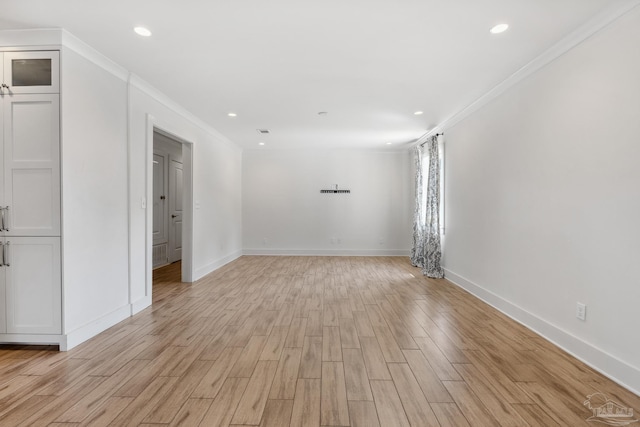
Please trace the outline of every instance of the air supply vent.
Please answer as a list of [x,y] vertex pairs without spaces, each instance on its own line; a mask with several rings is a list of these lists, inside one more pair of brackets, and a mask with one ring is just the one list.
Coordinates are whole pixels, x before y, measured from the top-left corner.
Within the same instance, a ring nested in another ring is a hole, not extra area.
[[268,134],[271,132],[267,129],[257,129],[257,132],[260,134]]

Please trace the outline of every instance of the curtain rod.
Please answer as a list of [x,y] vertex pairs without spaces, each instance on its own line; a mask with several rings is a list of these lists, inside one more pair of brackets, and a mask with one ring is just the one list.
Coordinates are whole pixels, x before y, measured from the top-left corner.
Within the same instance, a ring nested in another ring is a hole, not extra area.
[[[445,136],[444,135],[444,132],[440,133],[436,133],[435,136],[437,137],[441,135]],[[428,140],[420,144],[421,148],[422,147],[428,142]]]

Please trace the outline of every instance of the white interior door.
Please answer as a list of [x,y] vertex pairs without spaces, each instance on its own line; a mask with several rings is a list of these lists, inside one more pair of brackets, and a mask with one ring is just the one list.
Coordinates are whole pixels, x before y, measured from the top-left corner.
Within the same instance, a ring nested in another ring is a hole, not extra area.
[[167,182],[166,178],[167,156],[161,153],[154,153],[153,156],[153,225],[152,231],[153,239],[153,245],[165,244],[168,242],[167,199]]
[[182,259],[182,229],[183,207],[183,183],[184,179],[183,172],[183,163],[170,156],[169,176],[169,262],[174,262]]

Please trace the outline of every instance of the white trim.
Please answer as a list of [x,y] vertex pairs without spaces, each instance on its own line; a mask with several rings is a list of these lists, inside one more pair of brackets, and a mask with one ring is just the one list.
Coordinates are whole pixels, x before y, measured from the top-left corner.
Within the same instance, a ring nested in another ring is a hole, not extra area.
[[410,251],[405,249],[355,249],[335,250],[313,249],[304,250],[300,249],[244,249],[243,254],[248,255],[284,256],[402,256],[402,257],[410,255]]
[[47,50],[53,48],[58,49],[62,43],[61,29],[52,28],[46,29],[26,29],[4,30],[0,30],[0,45],[3,49],[8,48],[11,50]]
[[183,282],[190,283],[194,281],[194,255],[195,251],[194,226],[194,153],[195,148],[194,143],[184,141],[181,143],[183,170],[183,213],[182,217],[183,221],[182,226],[182,267],[181,276]]
[[165,94],[135,74],[131,73],[130,84],[143,92],[174,112],[206,132],[216,137],[230,147],[242,152],[240,147],[232,142],[228,138],[180,105],[174,101]]
[[128,80],[129,74],[127,70],[92,47],[64,29],[61,32],[62,46],[68,48],[99,67],[125,82]]
[[118,78],[124,81],[128,80],[128,71],[124,68],[66,30],[64,29],[26,29],[24,30],[4,30],[0,31],[0,46],[3,51],[28,50],[60,50],[66,48],[70,49],[84,58]]
[[136,314],[152,305],[152,297],[150,296],[146,296],[130,304],[131,308],[131,312],[130,315],[133,316]]
[[636,394],[640,395],[640,369],[600,349],[565,330],[522,308],[496,294],[445,268],[445,277],[449,281],[480,299],[552,343],[607,377]]
[[127,91],[126,113],[127,131],[126,137],[127,151],[127,172],[126,170],[127,178],[127,269],[128,291],[128,302],[132,305],[133,291],[132,260],[132,249],[133,245],[132,240],[132,199],[131,169],[132,147],[132,113],[131,90],[131,86],[129,83],[130,73],[127,78],[127,83],[126,87]]
[[69,350],[78,345],[97,335],[120,322],[130,317],[131,313],[131,306],[128,304],[94,320],[89,323],[74,330],[66,335],[66,348],[63,349],[61,344],[61,350],[64,351]]
[[66,351],[66,336],[64,335],[29,334],[0,334],[0,343],[5,344],[9,343],[11,344],[34,345],[60,345],[60,351]]
[[410,145],[414,146],[423,143],[432,135],[444,132],[445,129],[449,129],[495,99],[520,82],[552,62],[612,23],[636,7],[640,5],[640,0],[628,0],[628,1],[614,4],[597,14],[538,56],[480,97],[462,109],[445,119],[435,127],[419,137],[417,141]]
[[194,280],[193,267],[194,241],[193,233],[194,221],[193,194],[193,177],[194,173],[193,160],[195,146],[194,142],[169,131],[169,127],[147,112],[146,117],[147,124],[146,139],[146,155],[145,166],[146,170],[145,195],[147,202],[147,209],[145,223],[145,257],[147,265],[145,265],[147,289],[146,296],[152,296],[152,273],[153,269],[152,254],[153,241],[152,230],[153,221],[152,210],[149,206],[149,201],[153,200],[153,182],[152,169],[154,141],[154,132],[157,132],[181,144],[184,182],[183,180],[183,233],[182,266],[181,277],[182,281],[190,283]]
[[151,113],[146,113],[145,122],[145,157],[144,170],[145,174],[144,186],[145,192],[144,197],[146,205],[144,214],[145,216],[145,230],[144,234],[145,238],[145,297],[152,298],[153,280],[153,276],[152,272],[153,268],[152,252],[153,244],[153,214],[152,210],[153,196],[153,141],[154,129],[156,125],[156,119]]
[[239,258],[243,255],[243,251],[237,251],[206,265],[195,270],[193,278],[193,281],[199,280],[201,278],[227,264]]

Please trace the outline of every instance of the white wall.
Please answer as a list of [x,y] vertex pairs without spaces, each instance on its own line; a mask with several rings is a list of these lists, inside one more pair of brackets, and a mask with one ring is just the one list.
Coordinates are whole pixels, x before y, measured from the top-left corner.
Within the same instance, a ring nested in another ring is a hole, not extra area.
[[[448,277],[534,328],[586,361],[636,391],[640,390],[640,342],[638,338],[640,287],[640,72],[640,7],[631,12],[510,90],[446,132],[446,210],[445,265]],[[575,319],[577,301],[587,304],[587,321]]]
[[[193,240],[191,248],[183,248],[183,264],[187,253],[192,251],[192,271],[194,280],[199,278],[241,255],[242,251],[241,202],[241,152],[236,146],[214,131],[196,122],[185,112],[136,78],[130,88],[130,203],[131,237],[130,241],[131,289],[131,299],[135,311],[148,305],[151,297],[150,278],[150,254],[145,250],[150,241],[151,211],[142,207],[141,199],[151,200],[150,181],[152,142],[153,125],[187,143],[191,147],[193,163]],[[185,173],[190,160],[185,158]]]
[[[408,255],[411,242],[412,195],[410,177],[410,158],[407,152],[381,152],[338,150],[250,150],[244,152],[242,173],[243,187],[242,219],[245,253],[266,254],[343,254],[366,255]],[[319,190],[332,188],[337,183],[340,189],[351,189],[351,194],[321,194]]]
[[22,46],[26,49],[61,49],[61,115],[63,302],[63,334],[60,338],[61,349],[73,347],[151,304],[151,209],[142,206],[143,199],[151,201],[152,135],[155,126],[187,143],[185,169],[193,171],[192,191],[186,196],[191,202],[184,212],[192,211],[193,241],[182,253],[189,253],[191,263],[184,262],[191,278],[195,280],[242,255],[241,194],[241,150],[227,139],[150,86],[64,30],[0,31],[0,45],[12,48]]
[[61,54],[61,133],[63,236],[64,322],[65,334],[71,334],[70,345],[82,340],[85,335],[83,329],[96,320],[120,311],[126,314],[129,310],[128,274],[127,137],[127,91],[126,82],[94,64],[70,49],[64,48]]
[[[190,256],[191,264],[184,262],[192,279],[197,279],[241,255],[241,150],[139,79],[132,77],[130,82],[123,80],[121,70],[94,52],[87,50],[100,67],[70,49],[65,48],[63,54],[63,215],[65,320],[70,348],[151,304],[151,205],[143,208],[142,201],[152,199],[150,174],[152,169],[153,127],[157,127],[188,143],[189,159],[183,159],[185,170],[191,169],[193,173],[192,191],[188,196],[193,217],[193,241],[182,251]],[[104,69],[116,70],[115,74]]]

